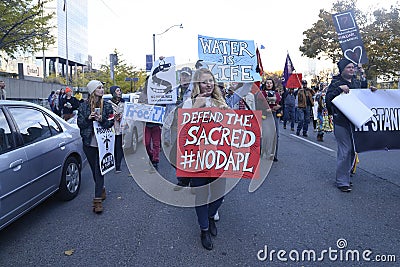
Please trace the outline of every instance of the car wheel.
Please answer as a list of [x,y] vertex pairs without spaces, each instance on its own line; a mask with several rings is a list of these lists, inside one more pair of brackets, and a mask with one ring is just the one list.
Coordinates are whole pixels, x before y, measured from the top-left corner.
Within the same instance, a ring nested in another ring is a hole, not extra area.
[[66,201],[71,200],[76,197],[79,191],[81,182],[81,168],[79,164],[77,159],[73,157],[69,157],[66,161],[63,167],[62,172],[60,184],[58,193],[58,197],[62,200]]

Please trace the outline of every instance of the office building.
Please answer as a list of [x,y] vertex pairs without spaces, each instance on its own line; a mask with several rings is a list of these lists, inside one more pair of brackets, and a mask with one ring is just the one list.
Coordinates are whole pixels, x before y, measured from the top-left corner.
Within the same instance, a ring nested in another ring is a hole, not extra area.
[[[66,66],[68,63],[68,76],[70,80],[78,68],[87,65],[88,57],[88,0],[52,0],[44,5],[43,12],[54,12],[55,14],[51,22],[48,22],[55,26],[54,27],[52,33],[55,38],[55,44],[48,48],[48,49],[37,54],[36,58],[41,60],[42,62],[44,76],[51,74],[66,76]],[[43,63],[43,57],[45,60]]]

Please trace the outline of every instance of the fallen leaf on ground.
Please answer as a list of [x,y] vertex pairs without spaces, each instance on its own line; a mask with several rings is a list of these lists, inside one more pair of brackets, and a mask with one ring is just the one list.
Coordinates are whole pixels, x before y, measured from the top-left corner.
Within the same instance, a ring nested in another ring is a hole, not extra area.
[[74,253],[74,249],[71,249],[64,252],[64,254],[68,256],[70,256]]

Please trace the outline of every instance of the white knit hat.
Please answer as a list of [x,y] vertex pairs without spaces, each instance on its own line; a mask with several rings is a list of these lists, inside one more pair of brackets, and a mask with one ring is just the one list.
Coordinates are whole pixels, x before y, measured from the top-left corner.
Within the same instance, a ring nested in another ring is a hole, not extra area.
[[100,81],[96,80],[92,80],[87,84],[87,88],[90,95],[91,94],[95,91],[97,87],[101,86],[103,84]]

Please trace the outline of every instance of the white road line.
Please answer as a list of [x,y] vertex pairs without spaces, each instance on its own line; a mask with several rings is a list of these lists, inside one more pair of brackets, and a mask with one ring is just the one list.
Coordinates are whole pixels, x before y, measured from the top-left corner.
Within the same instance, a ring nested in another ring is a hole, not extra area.
[[307,142],[314,145],[326,150],[332,152],[333,152],[335,151],[331,149],[324,146],[318,144],[314,142],[313,142],[301,137],[294,134],[290,134],[290,135],[299,139]]

